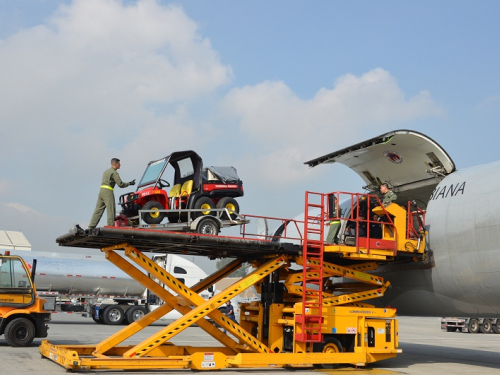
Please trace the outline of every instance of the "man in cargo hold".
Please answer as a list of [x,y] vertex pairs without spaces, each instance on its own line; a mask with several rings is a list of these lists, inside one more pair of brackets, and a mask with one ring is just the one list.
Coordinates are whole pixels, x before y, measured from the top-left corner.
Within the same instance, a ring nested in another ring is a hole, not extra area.
[[107,211],[107,226],[114,226],[115,215],[115,200],[113,190],[115,185],[118,185],[121,189],[131,185],[135,185],[135,179],[127,183],[122,181],[117,171],[121,165],[119,159],[113,158],[111,161],[111,168],[107,169],[103,174],[102,181],[95,209],[88,228],[90,230],[95,228],[103,215],[105,208]]
[[389,190],[388,185],[387,183],[382,183],[380,186],[380,192],[384,195],[383,198],[382,203],[384,207],[386,207],[397,199],[397,195],[391,190]]

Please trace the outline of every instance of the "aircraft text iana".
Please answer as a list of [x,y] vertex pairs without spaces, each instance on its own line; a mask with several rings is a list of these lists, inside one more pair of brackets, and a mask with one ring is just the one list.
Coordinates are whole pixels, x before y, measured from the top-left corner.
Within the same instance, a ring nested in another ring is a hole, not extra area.
[[453,197],[458,195],[460,192],[463,196],[466,183],[465,180],[464,182],[453,185],[438,187],[439,188],[435,189],[431,195],[430,200],[435,200],[439,198],[446,198],[449,196]]

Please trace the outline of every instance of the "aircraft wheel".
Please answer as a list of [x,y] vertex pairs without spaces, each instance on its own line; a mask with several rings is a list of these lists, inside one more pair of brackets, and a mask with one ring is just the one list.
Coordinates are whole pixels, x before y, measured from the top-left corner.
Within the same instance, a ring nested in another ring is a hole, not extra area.
[[142,220],[148,224],[160,224],[164,218],[165,216],[165,212],[161,212],[158,210],[164,210],[164,208],[161,203],[154,201],[149,201],[141,208],[144,210],[154,210],[151,212],[143,213],[142,216]]
[[[237,201],[233,198],[231,197],[225,197],[220,199],[216,206],[216,208],[221,209],[227,209],[231,218],[231,219],[235,219],[236,217],[239,212],[239,205]],[[221,220],[227,220],[229,219],[227,214],[224,211],[221,215]]]
[[483,323],[480,327],[480,331],[483,333],[491,333],[492,331],[492,323],[490,319],[485,319],[484,318]]
[[[339,353],[343,352],[343,347],[340,341],[333,337],[324,335],[324,342],[320,343],[313,343],[313,352],[321,352],[327,354]],[[317,364],[313,367],[320,368],[330,369],[338,367],[338,364]]]
[[500,334],[500,318],[498,319],[497,319],[496,323],[493,324],[492,327],[493,332],[497,334]]
[[27,346],[31,344],[35,337],[35,328],[33,324],[29,319],[25,318],[16,318],[9,322],[6,327],[4,335],[7,342],[10,346],[15,347],[23,347]]
[[208,217],[201,219],[197,226],[196,231],[196,232],[201,234],[216,235],[219,233],[220,229],[218,224],[216,220],[212,218]]
[[123,309],[118,305],[109,305],[104,311],[103,316],[103,320],[105,324],[110,325],[120,325],[124,319],[125,315]]
[[474,318],[473,318],[469,320],[468,327],[469,333],[478,333],[479,331],[479,327],[480,325],[478,320]]
[[141,306],[133,306],[127,310],[126,313],[126,319],[129,324],[135,322],[145,316],[147,312],[145,308]]

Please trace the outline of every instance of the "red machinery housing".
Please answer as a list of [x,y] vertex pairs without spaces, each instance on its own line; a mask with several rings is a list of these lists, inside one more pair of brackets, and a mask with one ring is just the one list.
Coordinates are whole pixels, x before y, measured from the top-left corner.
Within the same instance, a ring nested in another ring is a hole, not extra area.
[[[203,168],[202,158],[193,151],[182,151],[173,153],[161,159],[149,162],[135,192],[124,194],[118,200],[122,208],[121,215],[131,220],[137,219],[139,210],[151,210],[152,212],[143,213],[142,218],[147,224],[160,224],[166,216],[170,222],[186,221],[188,217],[186,209],[205,210],[192,213],[191,219],[202,215],[214,215],[213,208],[226,208],[231,216],[239,213],[239,205],[235,198],[244,195],[242,180],[241,182],[234,167],[213,167]],[[163,178],[164,174],[173,174],[173,186]],[[223,214],[220,219],[228,219],[227,214]],[[170,192],[164,189],[170,187]]]

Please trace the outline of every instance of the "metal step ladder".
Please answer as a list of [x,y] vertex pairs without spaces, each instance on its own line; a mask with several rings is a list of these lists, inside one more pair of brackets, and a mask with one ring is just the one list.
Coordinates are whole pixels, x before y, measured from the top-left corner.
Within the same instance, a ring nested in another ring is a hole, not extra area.
[[302,305],[302,315],[296,315],[296,321],[300,327],[295,334],[295,340],[301,342],[322,342],[321,326],[323,322],[322,309],[323,285],[323,262],[324,240],[325,216],[325,195],[320,193],[306,192],[305,200],[304,223],[303,258],[303,282]]

